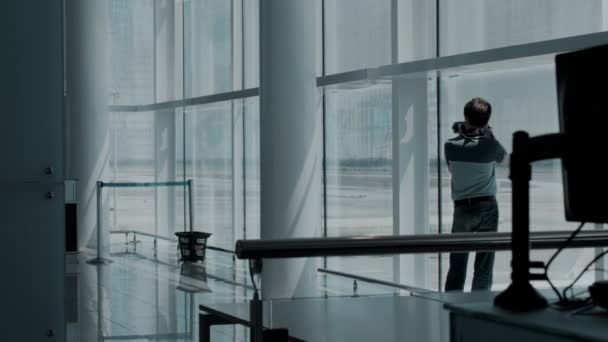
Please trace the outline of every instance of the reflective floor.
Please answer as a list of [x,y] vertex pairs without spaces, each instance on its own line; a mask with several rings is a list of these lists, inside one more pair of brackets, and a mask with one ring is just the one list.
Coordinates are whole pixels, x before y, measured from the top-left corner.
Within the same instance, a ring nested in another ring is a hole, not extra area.
[[[118,239],[113,239],[109,258],[114,262],[100,267],[85,263],[95,255],[90,252],[68,255],[66,259],[66,319],[68,342],[93,341],[198,341],[198,304],[242,302],[252,297],[252,289],[244,262],[233,259],[231,254],[208,251],[205,263],[189,264],[179,263],[174,242],[159,243],[158,251],[155,256],[152,240],[143,238],[136,246],[125,244]],[[354,284],[353,280],[332,276],[326,277],[321,276],[318,291],[318,296],[352,296],[355,290],[357,295],[394,293],[394,289],[366,284]],[[212,341],[244,341],[248,339],[248,330],[238,326],[219,326],[212,329]]]
[[[66,286],[67,329],[68,341],[196,341],[198,328],[198,305],[203,303],[244,301],[250,294],[250,286],[247,282],[245,270],[238,267],[230,255],[209,253],[205,263],[191,264],[178,263],[175,245],[171,243],[159,244],[158,252],[155,257],[151,241],[143,241],[136,246],[114,243],[111,249],[116,252],[109,255],[113,262],[107,265],[95,266],[86,263],[93,255],[85,252],[67,257]],[[214,329],[214,338],[218,341],[241,341],[245,329],[227,326]]]

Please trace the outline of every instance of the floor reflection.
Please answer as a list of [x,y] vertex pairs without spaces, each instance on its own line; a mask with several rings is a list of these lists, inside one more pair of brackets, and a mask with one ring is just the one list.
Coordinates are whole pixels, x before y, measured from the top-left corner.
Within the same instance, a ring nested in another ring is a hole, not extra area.
[[[135,251],[132,245],[123,251],[124,246],[118,243],[111,248],[122,252],[110,254],[113,263],[101,266],[88,265],[85,261],[94,256],[85,252],[75,255],[68,255],[66,259],[66,322],[68,341],[198,341],[198,305],[205,303],[218,303],[241,302],[251,296],[251,286],[247,283],[246,270],[228,255],[209,255],[205,263],[190,264],[178,262],[175,248],[173,244],[159,245],[158,253],[153,253],[152,243],[141,242]],[[246,341],[247,333],[243,327],[224,326],[214,329],[214,341]]]

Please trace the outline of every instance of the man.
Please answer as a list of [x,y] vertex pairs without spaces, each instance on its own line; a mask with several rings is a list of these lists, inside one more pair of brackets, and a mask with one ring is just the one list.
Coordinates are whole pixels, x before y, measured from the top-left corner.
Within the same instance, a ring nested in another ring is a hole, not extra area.
[[[454,203],[454,209],[452,233],[479,232],[496,232],[498,224],[498,205],[495,197],[497,189],[495,175],[495,164],[505,162],[507,154],[505,150],[493,136],[491,128],[488,123],[491,115],[491,105],[482,98],[474,98],[465,105],[464,110],[465,123],[454,123],[454,130],[458,135],[445,143],[445,154],[452,177],[451,184],[451,192]],[[472,290],[490,290],[492,283],[494,252],[487,253],[476,253]],[[462,291],[465,283],[468,257],[468,253],[451,253],[450,258],[450,265],[445,286],[445,291]]]

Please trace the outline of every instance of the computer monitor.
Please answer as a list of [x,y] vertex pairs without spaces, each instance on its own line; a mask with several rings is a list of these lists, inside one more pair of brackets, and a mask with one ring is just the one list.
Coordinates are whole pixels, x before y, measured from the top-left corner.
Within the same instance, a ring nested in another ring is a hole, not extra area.
[[560,130],[564,135],[564,153],[562,157],[562,168],[566,217],[567,221],[608,223],[608,73],[608,45],[562,54],[556,56],[556,68]]

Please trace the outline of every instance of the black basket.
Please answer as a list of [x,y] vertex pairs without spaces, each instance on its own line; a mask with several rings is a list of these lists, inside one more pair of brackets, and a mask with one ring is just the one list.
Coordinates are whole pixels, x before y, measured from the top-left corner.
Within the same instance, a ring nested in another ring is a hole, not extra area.
[[188,262],[204,261],[206,252],[207,239],[211,236],[211,234],[202,232],[193,231],[191,232],[176,232],[175,234],[178,238],[178,248],[180,251],[181,261]]

